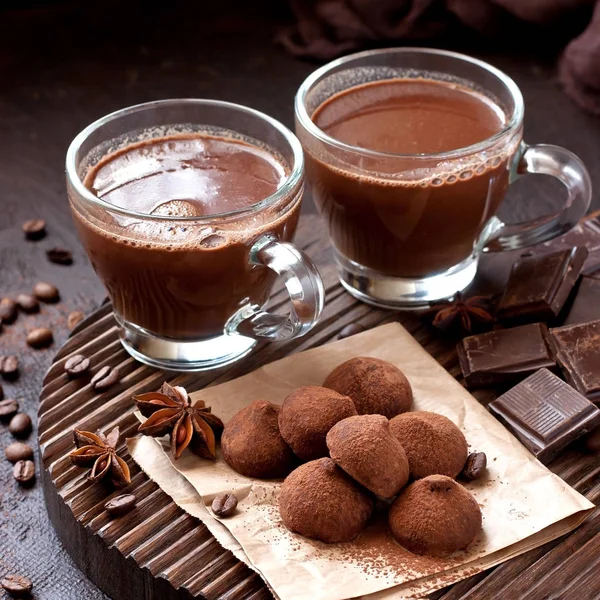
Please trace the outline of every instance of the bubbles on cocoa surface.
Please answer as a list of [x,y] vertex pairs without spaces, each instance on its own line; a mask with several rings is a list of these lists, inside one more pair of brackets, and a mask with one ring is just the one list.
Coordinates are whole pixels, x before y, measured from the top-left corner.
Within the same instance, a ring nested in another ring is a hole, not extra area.
[[464,180],[468,179],[473,176],[473,171],[469,169],[462,171],[459,175],[460,179]]
[[188,200],[180,200],[176,199],[174,200],[170,200],[163,203],[154,208],[150,214],[156,216],[188,217],[198,216],[202,216],[202,210],[198,203]]
[[448,184],[449,183],[454,183],[457,179],[458,178],[454,175],[449,175],[446,180]]
[[440,177],[435,177],[435,178],[431,180],[431,185],[438,187],[444,184],[444,179],[443,179]]
[[205,237],[200,240],[199,245],[203,248],[209,249],[214,248],[225,245],[227,242],[226,238],[218,233],[213,233]]

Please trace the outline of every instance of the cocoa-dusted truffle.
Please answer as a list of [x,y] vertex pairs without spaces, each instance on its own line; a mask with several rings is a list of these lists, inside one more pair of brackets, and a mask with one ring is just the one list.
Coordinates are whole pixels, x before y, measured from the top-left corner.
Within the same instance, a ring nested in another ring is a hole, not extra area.
[[409,480],[409,466],[406,454],[401,444],[390,431],[388,419],[382,415],[361,415],[347,418],[336,424],[327,435],[327,444],[331,457],[338,466],[369,490],[382,497],[389,498],[394,497]]
[[344,362],[333,370],[326,379],[323,386],[350,397],[354,402],[358,414],[381,414],[390,419],[395,416],[410,409],[413,398],[411,386],[406,377],[399,369],[390,363],[376,358],[364,357],[357,357]]
[[357,414],[352,400],[348,397],[326,388],[318,386],[304,386],[291,393],[282,404],[279,416],[279,426],[282,437],[298,457],[305,461],[313,460],[328,455],[326,440],[327,433],[338,421]]
[[389,514],[389,526],[392,533],[399,543],[412,552],[419,554],[426,554],[437,557],[443,557],[466,547],[480,532],[482,524],[482,515],[478,504],[470,492],[452,479],[441,475],[431,475],[408,486],[392,504]]
[[424,411],[419,411],[399,415],[390,421],[390,429],[403,446],[408,458],[411,477],[420,478],[435,474],[445,475],[454,478],[460,473],[465,463],[468,453],[468,447],[464,436],[455,424],[444,416],[436,413]]
[[285,479],[279,494],[279,508],[281,517],[286,527],[292,531],[307,537],[330,543],[350,541],[364,529],[373,509],[373,498],[345,473],[329,458],[321,458],[302,465],[295,470]]
[[250,477],[267,479],[284,477],[294,468],[296,461],[293,453],[281,436],[278,425],[278,418],[280,407],[263,400],[257,400],[234,415],[225,426],[221,440],[221,447],[225,460],[234,470],[243,475]]

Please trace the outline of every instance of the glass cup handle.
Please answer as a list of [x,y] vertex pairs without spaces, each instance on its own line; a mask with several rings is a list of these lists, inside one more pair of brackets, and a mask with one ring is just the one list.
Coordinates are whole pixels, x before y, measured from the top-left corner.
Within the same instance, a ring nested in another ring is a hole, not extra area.
[[289,315],[283,316],[264,311],[259,306],[250,304],[243,307],[229,320],[225,328],[227,334],[238,334],[257,339],[266,339],[272,341],[283,341],[304,335],[317,323],[323,310],[325,294],[322,279],[316,266],[306,254],[291,244],[278,241],[273,235],[265,235],[255,242],[250,251],[250,264],[266,266],[276,272],[283,280],[290,297],[291,305]]
[[560,210],[528,222],[512,224],[506,224],[496,217],[492,218],[486,227],[483,237],[483,252],[494,252],[518,249],[540,243],[562,235],[572,228],[586,213],[590,205],[592,189],[590,176],[584,164],[575,154],[558,146],[543,144],[528,146],[523,144],[512,178],[531,173],[551,175],[563,183],[567,190],[567,199],[564,207]]

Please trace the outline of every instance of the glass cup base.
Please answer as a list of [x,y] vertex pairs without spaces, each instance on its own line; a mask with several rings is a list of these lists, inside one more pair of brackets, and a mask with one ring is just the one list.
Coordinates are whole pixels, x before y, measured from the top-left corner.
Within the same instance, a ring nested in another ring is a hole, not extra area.
[[184,342],[158,337],[137,326],[122,320],[116,315],[120,327],[120,341],[127,352],[138,361],[147,365],[165,370],[184,372],[195,372],[215,369],[235,362],[248,354],[258,341],[238,334],[222,335],[207,340]]
[[345,289],[354,297],[366,303],[382,308],[401,310],[419,310],[425,308],[436,302],[450,298],[467,287],[473,280],[477,271],[478,259],[473,255],[445,272],[426,278],[403,278],[387,276],[352,261],[335,250],[335,256],[340,280]]

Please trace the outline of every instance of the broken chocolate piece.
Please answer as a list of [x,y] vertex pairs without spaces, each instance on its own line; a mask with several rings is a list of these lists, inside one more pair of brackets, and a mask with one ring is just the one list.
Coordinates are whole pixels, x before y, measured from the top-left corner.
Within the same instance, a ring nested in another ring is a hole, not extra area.
[[541,369],[489,404],[489,409],[542,463],[547,463],[571,442],[590,431],[600,424],[600,410],[570,386],[546,369]]
[[578,279],[589,252],[585,247],[576,247],[541,256],[525,257],[517,261],[513,267],[503,296],[497,308],[498,320],[515,322],[538,321],[547,321],[557,316],[565,304]]
[[550,352],[546,338],[548,331],[544,324],[535,323],[503,330],[498,330],[465,338],[458,344],[457,349],[460,365],[468,387],[481,387],[520,380],[543,367],[551,368],[555,366],[555,361]]
[[563,325],[568,325],[581,324],[600,319],[600,272],[597,272],[592,275],[586,275],[582,276],[574,299]]
[[555,328],[550,330],[548,339],[552,351],[568,383],[587,398],[594,401],[600,401],[600,319],[586,323]]

